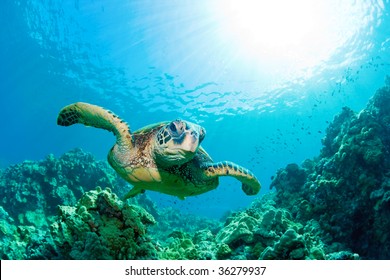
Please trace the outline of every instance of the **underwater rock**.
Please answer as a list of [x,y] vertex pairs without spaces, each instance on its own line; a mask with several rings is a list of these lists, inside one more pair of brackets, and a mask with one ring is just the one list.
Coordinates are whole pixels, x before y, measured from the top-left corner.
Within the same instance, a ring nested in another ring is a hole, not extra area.
[[15,239],[17,227],[14,225],[14,221],[4,209],[4,208],[0,206],[0,259],[6,260],[11,259],[23,259],[23,254],[19,253],[21,252],[20,247],[23,247],[23,245],[19,246]]
[[253,229],[257,222],[257,220],[246,213],[242,212],[236,216],[234,220],[233,220],[218,233],[216,237],[216,241],[220,243],[224,243],[228,245],[233,247],[237,247],[241,244],[250,243],[253,241]]
[[327,259],[330,260],[357,260],[359,259],[359,255],[355,253],[353,253],[346,251],[340,251],[342,252],[331,253],[327,255]]
[[18,226],[14,225],[14,221],[2,207],[0,207],[0,259],[10,260],[31,259],[58,259],[59,255],[56,251],[55,246],[51,239],[50,235],[45,231],[33,226],[24,226],[20,225]]
[[14,221],[4,209],[4,208],[0,206],[0,222],[1,220],[0,227],[0,238],[2,238],[2,239],[6,236],[10,235],[11,234],[15,231]]
[[59,219],[51,225],[51,232],[55,243],[61,253],[65,258],[74,259],[155,259],[157,255],[156,249],[146,233],[147,227],[155,223],[154,217],[141,207],[125,203],[108,189],[104,190],[98,188],[84,194],[75,207],[69,206],[59,206]]
[[[271,191],[274,187],[276,191],[278,201],[283,202],[290,203],[291,198],[301,191],[306,181],[307,177],[306,171],[294,163],[290,163],[292,164],[288,164],[286,168],[278,170],[276,175],[271,183],[270,187]],[[283,203],[278,206],[284,207]]]
[[216,236],[216,240],[218,243],[217,250],[215,254],[218,259],[238,259],[242,260],[249,259],[325,259],[325,254],[323,250],[324,246],[321,240],[321,232],[315,225],[315,223],[309,223],[305,226],[298,222],[294,221],[290,213],[285,209],[275,207],[274,196],[276,194],[270,193],[255,201],[250,208],[242,212],[236,213],[232,216],[228,218],[225,225]]
[[[195,215],[186,213],[182,213],[171,207],[167,207],[165,208],[161,208],[153,212],[147,211],[153,214],[156,220],[157,226],[150,228],[150,234],[154,236],[155,239],[160,240],[166,240],[173,232],[177,231],[185,232],[193,236],[197,231],[201,231],[205,229],[209,231],[214,235],[221,229],[223,224],[219,221],[214,219],[209,219],[205,217]],[[143,206],[141,199],[138,203]]]
[[196,232],[195,233],[193,237],[193,239],[195,243],[208,242],[213,242],[215,241],[215,237],[212,232],[208,229],[204,229]]
[[217,244],[215,240],[215,235],[222,227],[222,222],[204,217],[183,213],[182,213],[170,207],[165,208],[159,209],[158,214],[155,218],[157,223],[155,226],[151,227],[149,232],[151,237],[155,240],[158,245],[158,258],[168,260],[207,260],[216,259]]
[[189,234],[182,231],[173,231],[166,242],[168,245],[159,254],[159,259],[174,260],[195,260],[204,259],[200,255],[197,248],[193,242],[191,237]]
[[304,184],[306,180],[306,174],[304,170],[300,168],[297,164],[293,163],[287,165],[287,167],[278,171],[277,175],[271,184],[270,188],[272,189],[274,186],[278,191],[285,192],[295,192],[300,190]]
[[230,247],[227,244],[223,243],[222,243],[217,246],[216,257],[216,258],[220,260],[224,260],[229,259],[232,253],[232,251]]
[[[40,226],[51,221],[41,221],[47,216],[52,216],[56,214],[57,209],[57,205],[74,205],[83,193],[97,186],[104,188],[109,187],[118,191],[126,188],[127,184],[103,161],[96,161],[92,155],[84,152],[80,149],[76,149],[56,158],[52,155],[47,156],[45,160],[35,162],[33,161],[25,161],[22,163],[10,166],[0,173],[0,195],[1,199],[0,204],[6,210],[16,223]],[[40,219],[30,217],[38,211],[42,214]]]
[[[334,244],[342,244],[338,251],[355,252],[338,257],[332,252],[326,252],[327,258],[348,259],[355,259],[357,255],[365,259],[390,259],[390,237],[388,233],[390,226],[390,132],[390,84],[377,91],[368,103],[367,107],[358,114],[347,108],[343,108],[342,112],[336,116],[328,128],[319,157],[298,167],[306,174],[307,179],[301,188],[295,188],[297,192],[291,192],[287,186],[294,185],[294,181],[287,176],[292,168],[289,166],[279,172],[271,184],[277,191],[275,198],[276,206],[288,209],[296,220],[304,224],[309,220],[315,219],[323,230],[328,250]],[[303,177],[297,175],[296,181]]]
[[172,232],[165,241],[161,242],[164,246],[161,246],[161,250],[158,254],[160,259],[173,260],[211,260],[216,259],[217,244],[215,241],[215,236],[209,229],[203,229],[190,234],[181,230],[177,230]]
[[274,245],[273,247],[268,247],[264,250],[260,256],[260,259],[303,259],[308,254],[303,237],[297,233],[294,229],[288,229],[280,238]]

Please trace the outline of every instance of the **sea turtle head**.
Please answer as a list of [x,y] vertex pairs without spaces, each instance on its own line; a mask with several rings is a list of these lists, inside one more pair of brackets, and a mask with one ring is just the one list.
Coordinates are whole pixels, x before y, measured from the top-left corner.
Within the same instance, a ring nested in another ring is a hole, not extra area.
[[194,157],[201,143],[205,136],[205,129],[199,125],[178,119],[167,124],[160,129],[155,138],[155,152],[156,160],[164,165],[164,166],[179,165],[189,161]]

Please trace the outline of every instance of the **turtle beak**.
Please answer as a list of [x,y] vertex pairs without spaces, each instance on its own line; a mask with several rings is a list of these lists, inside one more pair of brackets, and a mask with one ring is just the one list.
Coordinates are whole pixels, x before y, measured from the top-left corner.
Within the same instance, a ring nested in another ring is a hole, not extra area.
[[196,152],[199,146],[200,142],[200,140],[199,133],[194,130],[191,130],[184,133],[186,134],[183,141],[181,145],[181,148],[182,150],[194,153]]

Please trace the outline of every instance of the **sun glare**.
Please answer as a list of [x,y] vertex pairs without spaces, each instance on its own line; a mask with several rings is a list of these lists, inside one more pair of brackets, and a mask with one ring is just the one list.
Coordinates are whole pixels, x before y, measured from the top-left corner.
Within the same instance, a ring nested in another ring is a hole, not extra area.
[[294,71],[313,67],[330,58],[332,54],[356,33],[363,26],[364,10],[352,1],[330,0],[320,0],[314,1],[306,0],[217,0],[218,5],[214,7],[218,16],[219,28],[223,38],[230,41],[237,52],[245,54],[248,60],[271,64],[275,67],[289,67]]
[[309,33],[315,24],[310,5],[310,1],[288,1],[278,0],[266,1],[244,0],[236,1],[232,0],[227,2],[224,7],[226,15],[230,20],[230,27],[232,31],[240,35],[246,43],[255,46],[260,46],[270,48],[279,47],[288,44],[297,44],[302,38]]

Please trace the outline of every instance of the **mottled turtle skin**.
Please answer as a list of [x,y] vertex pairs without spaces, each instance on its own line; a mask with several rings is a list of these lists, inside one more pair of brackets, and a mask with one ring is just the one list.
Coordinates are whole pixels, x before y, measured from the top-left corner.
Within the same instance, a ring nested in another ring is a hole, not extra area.
[[226,161],[214,163],[208,154],[200,145],[205,136],[205,129],[198,125],[187,121],[177,120],[150,125],[131,133],[128,125],[112,112],[98,106],[86,103],[79,102],[64,107],[60,112],[57,119],[57,125],[68,126],[78,123],[104,129],[113,132],[116,137],[116,142],[109,152],[108,161],[119,175],[134,186],[127,194],[124,199],[132,197],[147,190],[155,191],[179,197],[181,199],[190,196],[198,195],[214,189],[219,185],[219,176],[231,176],[241,181],[243,191],[248,195],[254,195],[259,192],[261,185],[252,172],[234,163]]

